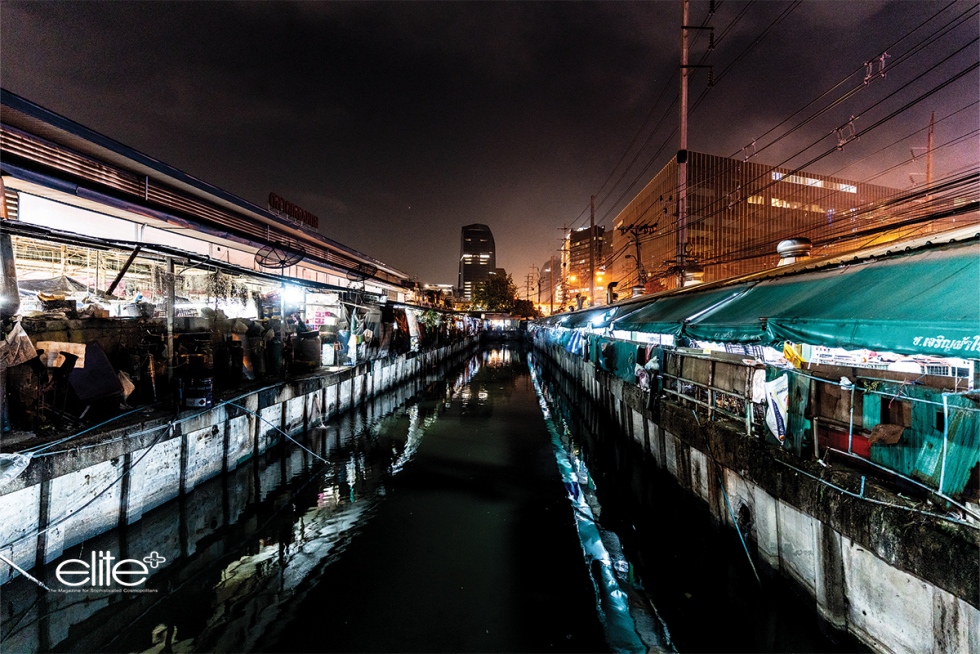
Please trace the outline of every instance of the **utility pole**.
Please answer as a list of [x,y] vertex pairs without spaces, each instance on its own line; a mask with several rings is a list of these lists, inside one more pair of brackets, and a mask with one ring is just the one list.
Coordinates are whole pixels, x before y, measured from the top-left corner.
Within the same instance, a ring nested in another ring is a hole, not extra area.
[[555,260],[554,255],[551,256],[550,275],[550,310],[549,315],[553,314],[554,312],[555,287],[554,280],[554,274]]
[[595,227],[595,196],[592,195],[590,201],[590,224],[589,245],[590,267],[590,305],[595,307],[595,297],[594,293],[595,287],[595,246],[596,242]]
[[[651,225],[646,224],[638,225],[634,224],[629,227],[618,227],[620,234],[624,236],[628,233],[632,239],[633,246],[635,247],[635,258],[637,271],[637,284],[642,286],[645,282],[645,276],[641,261],[640,234],[656,234],[659,223],[659,221]],[[627,258],[632,258],[634,255],[627,255]],[[627,273],[627,282],[629,278],[629,273]]]
[[933,156],[934,134],[934,112],[932,112],[928,134],[927,147],[926,175],[927,195],[927,202],[932,199],[933,171]]
[[679,147],[677,156],[678,201],[677,210],[677,230],[678,234],[676,264],[678,269],[677,278],[677,288],[683,287],[684,281],[685,258],[688,240],[686,198],[687,166],[687,146],[688,86],[688,32],[687,27],[689,23],[689,0],[682,0],[681,51],[680,92],[680,108]]
[[634,232],[634,243],[636,251],[637,277],[637,285],[644,285],[645,281],[640,256],[640,248],[639,235]]
[[568,238],[570,227],[566,225],[562,228],[563,234],[560,262],[561,264],[561,269],[559,272],[559,286],[562,292],[561,295],[561,299],[563,306],[566,299],[566,290],[567,288],[565,276],[567,271],[566,270],[565,261],[568,256],[569,249],[569,238]]

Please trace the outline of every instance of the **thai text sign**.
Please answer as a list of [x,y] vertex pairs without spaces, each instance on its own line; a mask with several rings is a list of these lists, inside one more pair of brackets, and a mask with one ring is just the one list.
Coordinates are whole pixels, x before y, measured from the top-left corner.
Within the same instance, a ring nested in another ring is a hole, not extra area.
[[319,219],[317,216],[286,200],[274,193],[270,193],[269,198],[269,205],[271,209],[275,211],[295,219],[318,230]]

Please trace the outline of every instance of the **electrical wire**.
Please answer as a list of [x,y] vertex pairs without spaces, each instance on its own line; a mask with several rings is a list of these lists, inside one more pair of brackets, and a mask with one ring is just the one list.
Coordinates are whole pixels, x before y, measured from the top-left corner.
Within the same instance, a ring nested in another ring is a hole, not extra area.
[[[960,21],[955,25],[952,26],[955,27],[961,24],[971,16],[970,12],[974,11],[978,5],[974,5],[952,20],[948,23],[937,30],[915,45],[914,48],[917,51],[934,42],[941,36],[945,34],[942,30],[947,30],[947,34],[952,28],[949,26],[958,21]],[[811,116],[806,119],[800,124],[796,126],[783,135],[764,147],[768,147],[781,140],[797,130],[803,125],[811,121],[818,115],[825,112],[828,109],[824,109],[812,116]],[[922,23],[916,28],[911,32],[907,34],[890,47],[893,47],[907,38],[912,34],[920,29],[948,8],[952,3],[948,5],[928,19]],[[858,69],[836,85],[832,88],[836,88],[838,87],[852,77],[861,70],[860,68]],[[811,105],[818,100],[826,95],[826,91],[825,93],[818,97],[817,100],[812,101],[806,105],[803,109],[798,110],[790,116],[799,114],[802,110]],[[659,152],[660,152],[666,147],[667,143],[676,131],[675,129],[661,147],[656,156],[659,156]],[[907,55],[902,55],[899,59],[899,64],[907,60]],[[897,64],[893,63],[889,70],[894,70]],[[858,90],[862,89],[865,85],[863,84],[855,89]],[[853,91],[847,93],[844,97],[849,97],[849,95],[853,94]],[[905,84],[900,90],[906,88],[909,84]],[[785,119],[780,125],[784,124],[788,119]],[[758,150],[754,153],[757,154],[762,150]],[[607,216],[603,216],[603,220],[608,217],[608,213]],[[833,106],[836,106],[837,102],[836,100]],[[701,183],[705,183],[706,180],[702,180]],[[936,67],[937,66],[933,66],[930,71]],[[709,174],[708,179],[709,181],[711,178]],[[774,130],[771,129],[767,134]],[[736,153],[731,156],[734,156],[738,153]],[[617,202],[621,201],[622,197]],[[962,52],[963,48],[960,49]]]
[[[974,4],[948,21],[943,25],[929,34],[918,42],[908,51],[900,56],[893,62],[889,68],[889,72],[894,70],[903,63],[910,60],[915,55],[934,43],[968,20],[978,5]],[[855,93],[859,91],[867,85],[863,84],[855,89],[853,89],[840,98],[830,104],[829,106],[822,109],[816,114],[806,117],[803,121],[792,128],[780,137],[765,145],[763,149],[769,147],[798,130],[815,119],[819,115],[838,105]],[[843,84],[864,68],[863,66],[857,69],[833,87],[805,105],[765,133],[763,137],[770,134],[784,124],[794,116],[811,107]],[[955,4],[955,2],[950,2],[930,16],[916,27],[904,35],[883,51],[886,52],[901,43],[913,37],[913,35],[920,31]],[[745,50],[738,56],[733,64],[740,60],[766,36],[770,30],[774,29],[788,14],[785,12],[777,17],[750,45],[748,49]],[[666,139],[656,154],[644,168],[639,175],[637,175],[620,195],[614,206],[618,205],[629,191],[647,171],[652,164],[667,145]],[[638,139],[638,135],[642,133],[642,128],[636,134],[627,149],[601,187],[600,191],[604,189],[615,174],[615,172],[622,163],[626,155]],[[892,97],[899,91],[903,90],[916,80],[921,79],[923,75],[931,71],[963,50],[962,48],[937,64],[933,65],[930,69],[907,84],[903,85],[898,91],[892,93],[887,97]],[[623,172],[617,181],[617,186],[624,178],[626,173],[638,159],[639,152],[634,157],[629,166],[625,167]],[[599,217],[597,224],[602,224],[611,216],[612,208],[606,214]],[[665,119],[662,117],[656,128],[646,140],[644,147],[649,143],[653,135]],[[609,200],[610,195],[606,195],[599,200],[598,205],[600,207]],[[674,232],[669,230],[663,230],[655,237],[663,237]],[[625,249],[614,254],[612,261],[616,260],[625,253]],[[636,221],[638,223],[643,220],[652,208],[646,210]],[[874,107],[880,105],[886,98],[865,109],[865,113]],[[667,86],[665,86],[657,100],[658,102],[666,91]],[[744,15],[747,8],[746,6],[737,19]],[[704,220],[704,218],[687,224],[691,225]],[[732,67],[731,65],[723,71],[726,73],[730,71]],[[909,106],[908,104],[899,111],[908,110]],[[647,119],[647,123],[652,115],[652,110]],[[868,132],[871,128],[868,130],[863,130],[862,135]],[[563,247],[556,249],[560,252],[563,251]],[[644,239],[645,243],[652,239]],[[670,134],[672,135],[677,131],[675,130]],[[702,179],[700,183],[706,183]]]

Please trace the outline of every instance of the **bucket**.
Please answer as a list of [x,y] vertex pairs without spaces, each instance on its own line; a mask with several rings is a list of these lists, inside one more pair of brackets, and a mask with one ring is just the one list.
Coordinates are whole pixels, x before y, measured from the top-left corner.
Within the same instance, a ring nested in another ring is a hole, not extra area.
[[181,408],[187,408],[204,409],[211,408],[213,404],[213,380],[209,377],[203,378],[188,378],[179,380],[179,399]]

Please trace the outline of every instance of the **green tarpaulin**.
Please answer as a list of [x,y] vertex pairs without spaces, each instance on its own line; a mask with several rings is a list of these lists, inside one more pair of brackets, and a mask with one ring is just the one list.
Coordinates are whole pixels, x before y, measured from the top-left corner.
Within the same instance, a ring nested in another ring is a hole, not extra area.
[[[783,293],[772,297],[772,305],[767,315],[769,336],[774,341],[789,341],[849,349],[863,348],[908,354],[928,354],[968,358],[980,357],[980,302],[977,297],[977,282],[980,278],[980,246],[973,244],[948,246],[869,263],[853,265],[835,273],[815,273],[800,275],[800,296],[790,298]],[[764,282],[752,290],[762,290],[778,282]],[[814,292],[804,291],[803,284],[812,285]]]
[[615,315],[616,309],[606,306],[577,312],[570,314],[567,320],[560,325],[567,328],[600,327],[605,326],[608,320],[607,314],[611,312]]
[[793,311],[797,308],[815,304],[834,312],[835,304],[831,292],[840,272],[836,270],[831,273],[798,275],[760,283],[736,298],[699,317],[685,328],[684,335],[703,341],[768,344],[771,338],[767,331],[767,320],[785,310]]
[[[684,336],[704,341],[779,345],[785,341],[843,348],[980,359],[980,241],[976,237],[967,241],[882,258],[839,265],[831,269],[798,273],[759,282],[744,282],[726,286],[695,289],[653,297],[639,309],[621,307],[614,319],[614,329]],[[606,326],[608,307],[573,314],[563,326],[583,327],[598,319],[597,326]]]
[[612,305],[606,305],[564,314],[559,314],[545,320],[552,321],[548,324],[556,325],[570,329],[590,327],[598,329],[609,326],[610,322],[628,315],[649,302],[650,298],[629,298]]
[[657,297],[637,311],[621,319],[615,321],[614,327],[618,330],[680,335],[686,321],[719,303],[732,298],[750,287],[747,283],[699,291],[690,291]]

